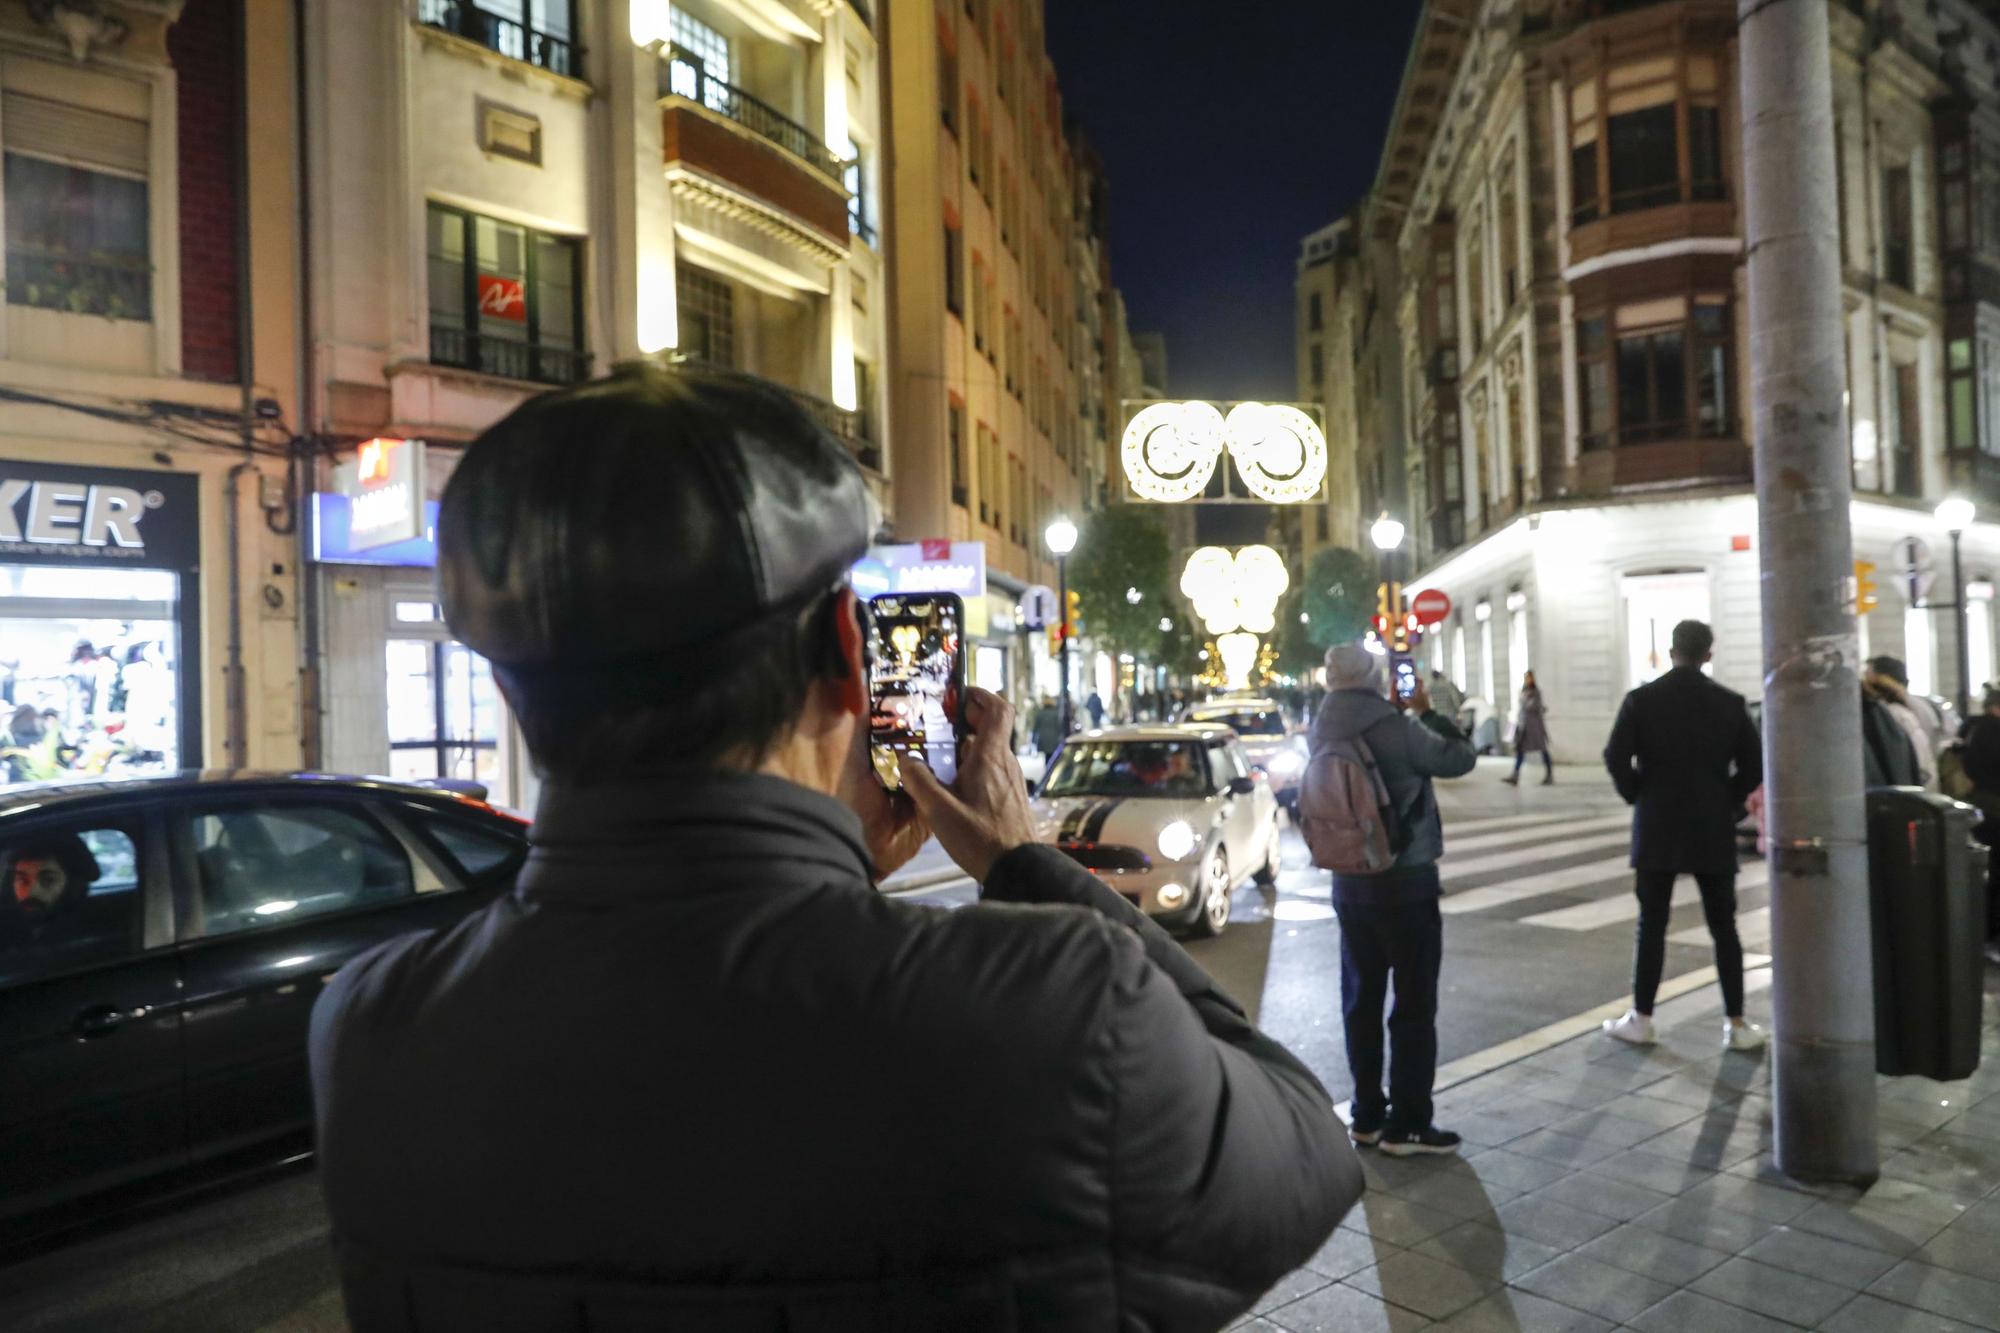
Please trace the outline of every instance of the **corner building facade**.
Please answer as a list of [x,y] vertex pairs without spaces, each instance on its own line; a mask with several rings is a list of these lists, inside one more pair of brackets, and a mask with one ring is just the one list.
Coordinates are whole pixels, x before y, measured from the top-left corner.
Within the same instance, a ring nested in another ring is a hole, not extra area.
[[[1691,616],[1716,626],[1715,676],[1753,698],[1761,696],[1761,611],[1752,469],[1735,6],[1722,0],[1434,0],[1425,6],[1375,186],[1352,220],[1358,232],[1393,243],[1397,289],[1391,326],[1362,337],[1393,348],[1407,433],[1361,433],[1354,443],[1361,477],[1399,472],[1411,547],[1411,588],[1440,587],[1455,607],[1423,647],[1505,739],[1523,671],[1534,670],[1550,702],[1557,757],[1586,762],[1598,753],[1624,691],[1666,670],[1670,626]],[[1854,0],[1831,7],[1856,554],[1883,567],[1881,607],[1862,622],[1862,651],[1905,657],[1916,688],[1951,695],[1958,635],[1967,635],[1972,693],[1994,675],[1993,574],[2000,569],[2000,527],[1983,520],[1965,534],[1968,603],[1964,618],[1911,605],[1890,576],[1891,548],[1906,535],[1931,544],[1948,588],[1948,541],[1930,514],[1943,495],[1962,492],[1998,518],[2000,283],[2000,73],[1991,62],[2000,34],[1988,7],[1957,1]]]

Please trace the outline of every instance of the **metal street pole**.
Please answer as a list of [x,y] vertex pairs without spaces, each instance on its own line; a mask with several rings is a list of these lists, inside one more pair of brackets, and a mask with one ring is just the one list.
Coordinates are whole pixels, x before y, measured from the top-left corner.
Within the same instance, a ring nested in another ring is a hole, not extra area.
[[1738,0],[1745,230],[1763,614],[1765,790],[1772,863],[1775,1152],[1777,1169],[1800,1180],[1870,1183],[1878,1172],[1871,924],[1861,765],[1856,623],[1847,590],[1852,568],[1848,434],[1843,398],[1842,272],[1839,252],[1827,0]]
[[1071,733],[1072,711],[1070,673],[1070,630],[1066,576],[1066,554],[1057,554],[1059,584],[1058,595],[1059,659],[1059,718],[1062,736],[1066,739]]
[[1950,531],[1952,554],[1953,596],[1952,605],[1956,621],[1954,639],[1956,647],[1957,713],[1961,727],[1969,716],[1970,681],[1969,647],[1967,631],[1967,601],[1961,550],[1962,532],[1955,528]]

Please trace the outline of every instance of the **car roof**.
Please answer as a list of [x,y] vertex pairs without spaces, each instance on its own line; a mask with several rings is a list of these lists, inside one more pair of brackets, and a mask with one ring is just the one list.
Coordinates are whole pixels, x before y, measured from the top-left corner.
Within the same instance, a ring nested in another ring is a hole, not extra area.
[[1191,714],[1208,711],[1242,711],[1250,709],[1279,710],[1280,706],[1277,700],[1266,697],[1243,696],[1214,698],[1188,705],[1186,711]]
[[137,798],[195,791],[220,792],[236,789],[287,788],[298,790],[334,788],[350,792],[376,792],[427,799],[440,804],[479,804],[470,798],[442,788],[386,778],[303,772],[244,770],[185,770],[172,773],[114,779],[65,779],[0,787],[0,817],[36,810],[53,810],[106,797]]
[[1196,740],[1209,741],[1229,738],[1236,735],[1231,728],[1217,723],[1188,723],[1184,724],[1135,724],[1088,730],[1072,736],[1072,740],[1131,741]]

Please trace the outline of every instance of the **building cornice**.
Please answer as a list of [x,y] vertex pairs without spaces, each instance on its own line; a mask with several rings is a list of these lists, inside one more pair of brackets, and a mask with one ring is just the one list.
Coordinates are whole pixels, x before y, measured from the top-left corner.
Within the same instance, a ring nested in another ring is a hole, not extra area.
[[677,162],[666,171],[668,189],[676,199],[713,211],[807,254],[814,261],[831,268],[843,262],[848,252],[815,229],[788,213]]

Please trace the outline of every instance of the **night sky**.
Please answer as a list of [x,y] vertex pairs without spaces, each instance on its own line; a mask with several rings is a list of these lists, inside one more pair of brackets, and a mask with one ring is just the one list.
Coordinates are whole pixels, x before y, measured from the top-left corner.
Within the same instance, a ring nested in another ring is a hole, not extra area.
[[1132,331],[1166,334],[1170,392],[1177,397],[1291,399],[1297,394],[1291,294],[1300,239],[1348,209],[1372,183],[1419,4],[1412,0],[1046,0],[1046,34],[1066,107],[1104,157],[1110,185],[1112,277],[1125,294]]

